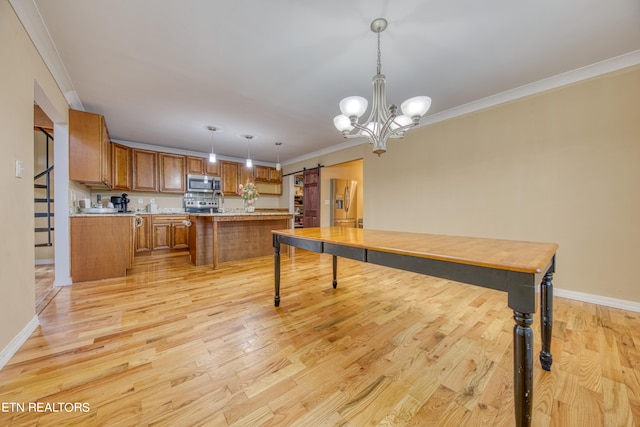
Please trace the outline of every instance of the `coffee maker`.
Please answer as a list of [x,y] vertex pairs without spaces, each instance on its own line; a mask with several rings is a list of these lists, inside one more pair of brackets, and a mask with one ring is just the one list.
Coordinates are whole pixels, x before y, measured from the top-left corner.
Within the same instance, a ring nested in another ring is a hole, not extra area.
[[115,208],[116,208],[118,212],[128,212],[128,204],[130,200],[127,193],[122,193],[121,196],[112,196],[110,200],[114,207]]

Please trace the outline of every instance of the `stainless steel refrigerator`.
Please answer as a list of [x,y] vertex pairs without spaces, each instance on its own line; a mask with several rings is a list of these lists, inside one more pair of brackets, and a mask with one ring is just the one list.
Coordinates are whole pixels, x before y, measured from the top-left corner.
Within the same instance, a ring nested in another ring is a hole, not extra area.
[[330,212],[330,225],[350,227],[357,227],[357,193],[358,181],[343,179],[330,179],[331,191],[331,203],[332,207]]

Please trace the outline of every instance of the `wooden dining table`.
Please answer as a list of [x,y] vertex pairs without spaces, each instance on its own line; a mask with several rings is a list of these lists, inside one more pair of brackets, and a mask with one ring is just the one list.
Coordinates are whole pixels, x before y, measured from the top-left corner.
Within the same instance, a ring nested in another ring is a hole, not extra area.
[[537,242],[376,230],[342,227],[321,227],[315,228],[272,230],[274,253],[275,306],[280,306],[280,249],[282,244],[333,256],[333,288],[337,287],[338,257],[346,258],[409,271],[507,292],[508,306],[513,310],[515,323],[513,331],[515,420],[518,427],[531,425],[533,380],[533,335],[531,326],[536,308],[536,292],[540,289],[541,351],[539,357],[543,369],[549,371],[552,363],[551,346],[553,299],[553,277],[558,244]]

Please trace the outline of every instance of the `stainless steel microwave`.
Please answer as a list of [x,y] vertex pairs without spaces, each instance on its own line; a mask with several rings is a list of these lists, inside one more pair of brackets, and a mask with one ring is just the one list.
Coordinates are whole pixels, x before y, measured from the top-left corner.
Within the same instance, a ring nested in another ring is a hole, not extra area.
[[217,190],[221,190],[221,182],[219,177],[208,176],[204,175],[193,175],[189,174],[187,177],[187,192],[213,192]]

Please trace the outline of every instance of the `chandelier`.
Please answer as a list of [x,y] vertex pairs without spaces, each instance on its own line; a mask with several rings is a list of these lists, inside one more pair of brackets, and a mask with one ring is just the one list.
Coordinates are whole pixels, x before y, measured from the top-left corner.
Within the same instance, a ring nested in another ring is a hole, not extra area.
[[373,101],[370,114],[367,121],[361,124],[357,120],[367,111],[368,100],[359,96],[350,96],[343,99],[339,104],[341,114],[334,118],[334,124],[346,139],[366,136],[373,145],[373,152],[379,156],[386,151],[386,144],[389,138],[403,138],[405,131],[418,124],[421,117],[425,115],[431,105],[431,98],[426,96],[418,96],[407,99],[401,105],[402,114],[398,115],[397,107],[394,103],[386,107],[385,82],[385,77],[381,72],[380,33],[385,30],[388,24],[387,20],[383,18],[378,18],[371,23],[370,27],[373,32],[377,34],[377,73],[372,79],[373,91]]

